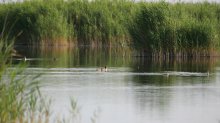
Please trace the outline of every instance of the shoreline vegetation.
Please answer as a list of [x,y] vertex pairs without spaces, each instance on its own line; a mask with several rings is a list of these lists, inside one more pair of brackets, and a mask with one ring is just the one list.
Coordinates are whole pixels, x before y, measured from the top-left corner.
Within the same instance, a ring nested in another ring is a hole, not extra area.
[[[49,101],[45,100],[41,95],[39,90],[38,81],[38,76],[40,75],[29,76],[25,74],[25,72],[26,64],[22,62],[20,64],[16,65],[12,65],[12,62],[10,54],[13,49],[13,40],[9,40],[7,36],[3,36],[1,37],[0,38],[0,123],[48,123],[49,119],[48,119],[50,114],[49,111]],[[19,76],[23,74],[26,76]]]
[[[50,109],[52,102],[50,98],[49,99],[42,94],[40,88],[43,85],[40,85],[40,78],[41,74],[27,74],[27,69],[28,64],[23,61],[16,65],[12,63],[11,55],[10,55],[13,50],[14,41],[9,39],[7,35],[3,35],[0,39],[0,123],[52,123],[50,122],[57,123],[65,123],[68,121],[79,122],[79,118],[81,113],[78,106],[77,101],[70,97],[70,106],[69,108],[70,112],[69,117],[65,118],[54,117],[52,114],[52,110]],[[95,117],[91,117],[95,121]]]
[[34,45],[53,45],[58,46],[62,45],[73,46],[85,46],[83,45],[94,47],[120,47],[118,48],[128,47],[132,50],[137,51],[135,56],[168,57],[202,57],[219,56],[220,30],[220,4],[204,2],[202,3],[186,3],[146,2],[135,2],[131,0],[95,0],[91,1],[87,0],[45,0],[32,0],[28,1],[12,3],[0,4],[0,32],[3,33],[8,34],[9,38],[16,38],[15,44]]

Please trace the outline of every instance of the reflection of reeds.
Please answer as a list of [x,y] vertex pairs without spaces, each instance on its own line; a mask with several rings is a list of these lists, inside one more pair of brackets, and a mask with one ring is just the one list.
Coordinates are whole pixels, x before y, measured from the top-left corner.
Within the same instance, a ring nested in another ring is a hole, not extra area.
[[[135,64],[134,69],[137,71],[141,70],[142,71],[163,71],[180,71],[199,72],[210,72],[214,70],[212,69],[216,66],[218,58],[212,57],[192,57],[194,58],[184,57],[166,58],[156,57],[145,59],[146,58],[137,57],[140,59],[137,59]],[[135,66],[139,66],[139,68],[138,68]]]
[[118,47],[97,47],[83,46],[79,47],[75,46],[70,47],[68,46],[43,46],[39,47],[35,47],[31,48],[28,49],[30,53],[33,51],[39,51],[37,52],[39,53],[34,56],[43,60],[38,62],[44,64],[44,66],[58,67],[59,66],[66,67],[87,66],[91,67],[92,66],[106,66],[104,65],[111,66],[119,66],[126,65],[130,64],[131,60],[131,49],[128,47],[124,48]]
[[[201,74],[201,77],[205,79],[211,79],[215,78],[213,73],[217,63],[218,59],[219,58],[209,57],[203,57],[187,58],[179,57],[164,59],[160,57],[147,58],[139,57],[138,58],[134,64],[133,69],[136,72],[141,73],[139,72],[148,73],[158,73],[161,75],[157,76],[150,76],[134,75],[133,77],[135,84],[137,84],[146,85],[146,84],[159,86],[176,85],[176,79],[179,77],[183,77],[181,72],[192,73]],[[192,78],[190,79],[196,79],[195,77],[191,76]],[[172,75],[171,73],[176,73]],[[194,81],[192,82],[196,82],[198,81]],[[212,81],[208,81],[206,82],[210,82]],[[188,76],[187,73],[186,76]],[[183,83],[184,85],[184,80]]]

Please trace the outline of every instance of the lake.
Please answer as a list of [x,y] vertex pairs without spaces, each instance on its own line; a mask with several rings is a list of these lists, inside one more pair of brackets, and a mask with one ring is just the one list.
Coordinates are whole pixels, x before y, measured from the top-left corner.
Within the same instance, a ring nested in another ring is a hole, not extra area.
[[[18,51],[27,57],[26,61],[30,64],[26,71],[31,75],[41,73],[40,81],[42,94],[52,100],[51,109],[53,118],[58,119],[62,119],[62,117],[73,119],[78,123],[166,123],[220,123],[220,67],[219,60],[215,58],[180,59],[164,60],[158,59],[142,58],[133,56],[129,50],[123,50],[115,48],[88,48],[90,47],[74,48],[64,47],[46,47],[41,48],[31,47],[17,47]],[[77,103],[78,112],[77,116],[73,117],[70,112],[71,111],[70,100],[72,97]],[[95,69],[106,65],[108,68],[108,72],[100,72]],[[14,62],[19,61],[15,59]]]

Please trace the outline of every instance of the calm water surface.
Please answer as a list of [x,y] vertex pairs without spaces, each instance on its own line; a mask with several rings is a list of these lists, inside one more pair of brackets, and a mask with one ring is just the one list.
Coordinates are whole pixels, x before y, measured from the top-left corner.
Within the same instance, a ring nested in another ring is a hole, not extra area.
[[[51,108],[53,117],[59,118],[64,117],[69,117],[74,118],[70,114],[70,98],[74,98],[77,102],[79,110],[79,114],[77,122],[86,123],[91,123],[93,118],[96,123],[220,123],[220,68],[218,60],[210,60],[206,58],[187,60],[166,60],[142,59],[128,55],[130,51],[119,50],[82,48],[78,49],[64,48],[43,48],[39,50],[32,48],[28,49],[20,48],[20,52],[27,55],[30,66],[27,70],[29,74],[43,73],[41,77],[42,93],[46,96],[52,99],[52,103]],[[97,67],[108,65],[108,72],[100,72],[96,71]]]

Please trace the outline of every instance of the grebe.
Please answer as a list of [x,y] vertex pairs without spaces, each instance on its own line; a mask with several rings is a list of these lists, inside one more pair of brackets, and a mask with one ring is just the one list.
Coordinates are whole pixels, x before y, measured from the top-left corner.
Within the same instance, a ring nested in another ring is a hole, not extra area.
[[98,68],[97,71],[103,72],[107,72],[108,71],[106,66],[104,67]]

